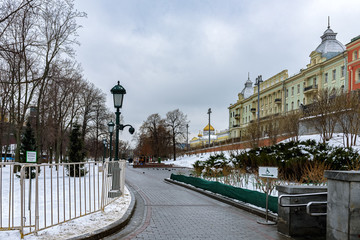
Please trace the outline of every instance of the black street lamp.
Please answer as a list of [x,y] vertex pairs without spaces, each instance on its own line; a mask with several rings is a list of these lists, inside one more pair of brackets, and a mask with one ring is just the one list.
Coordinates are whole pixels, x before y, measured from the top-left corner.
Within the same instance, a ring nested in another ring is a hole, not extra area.
[[105,161],[106,155],[107,143],[107,139],[105,138],[103,138],[103,146],[104,150],[103,155],[103,164]]
[[109,193],[109,197],[117,197],[121,195],[120,186],[120,177],[119,158],[118,154],[119,146],[119,136],[120,114],[120,110],[118,109],[122,108],[123,98],[126,93],[126,90],[121,86],[119,81],[118,80],[118,84],[114,86],[111,90],[111,92],[113,95],[114,106],[116,109],[116,125],[115,148],[115,152],[114,163],[112,167],[112,188],[110,192]]
[[113,93],[114,106],[116,109],[116,129],[115,152],[115,159],[113,160],[118,161],[119,159],[118,155],[119,141],[119,135],[120,115],[120,110],[118,109],[122,108],[123,98],[126,93],[126,90],[121,86],[119,81],[118,80],[118,84],[114,86],[111,90],[112,95]]
[[112,119],[108,124],[108,130],[110,134],[110,146],[109,159],[109,163],[112,159],[112,136],[114,129],[115,124],[112,121]]

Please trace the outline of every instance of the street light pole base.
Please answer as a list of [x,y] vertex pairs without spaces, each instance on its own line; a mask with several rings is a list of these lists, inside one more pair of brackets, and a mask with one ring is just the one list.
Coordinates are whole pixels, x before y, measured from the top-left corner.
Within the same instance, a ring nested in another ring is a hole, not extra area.
[[119,190],[110,190],[108,193],[108,197],[110,198],[114,198],[122,196],[121,195],[121,191]]
[[276,222],[271,221],[262,219],[258,219],[260,220],[257,220],[257,223],[265,225],[276,225]]

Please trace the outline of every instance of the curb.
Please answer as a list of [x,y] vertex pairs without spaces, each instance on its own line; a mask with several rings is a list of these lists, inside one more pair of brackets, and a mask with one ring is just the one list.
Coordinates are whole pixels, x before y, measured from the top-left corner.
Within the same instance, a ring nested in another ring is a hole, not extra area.
[[127,187],[130,193],[131,197],[131,201],[129,206],[123,217],[116,221],[103,228],[95,230],[94,232],[86,234],[72,238],[69,239],[71,240],[95,240],[103,238],[115,233],[119,231],[126,226],[130,221],[135,211],[136,207],[136,200],[133,192],[131,188],[127,184]]
[[[163,179],[167,182],[175,184],[189,189],[200,193],[217,200],[233,206],[251,213],[264,218],[266,217],[266,213],[265,211],[248,205],[241,202],[238,202],[231,198],[230,198],[217,194],[198,188],[192,186],[184,183],[180,182],[167,178],[168,179]],[[276,215],[269,212],[268,215],[268,220],[276,222],[278,217]]]

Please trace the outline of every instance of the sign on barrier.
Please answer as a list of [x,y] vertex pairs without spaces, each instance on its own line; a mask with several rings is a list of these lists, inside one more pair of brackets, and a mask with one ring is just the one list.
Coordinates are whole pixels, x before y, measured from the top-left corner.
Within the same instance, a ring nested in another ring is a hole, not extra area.
[[276,167],[259,167],[259,177],[268,178],[276,178],[274,179],[278,178],[278,168]]
[[275,224],[275,222],[269,221],[268,218],[268,205],[269,187],[269,179],[267,178],[272,178],[277,179],[278,177],[278,168],[276,167],[259,167],[259,177],[266,178],[266,212],[265,221],[261,220],[263,219],[257,221],[258,223],[267,225],[271,225]]
[[35,151],[26,151],[26,162],[29,163],[36,163],[37,157],[37,152]]

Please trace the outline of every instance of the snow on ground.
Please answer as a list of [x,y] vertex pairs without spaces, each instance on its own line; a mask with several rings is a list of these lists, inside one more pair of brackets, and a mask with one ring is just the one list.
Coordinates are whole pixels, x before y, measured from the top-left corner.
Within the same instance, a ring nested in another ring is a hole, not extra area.
[[[40,231],[39,230],[38,236],[31,234],[24,237],[25,240],[51,240],[66,239],[89,233],[105,227],[110,224],[120,219],[124,215],[130,204],[131,200],[131,196],[128,189],[125,187],[124,197],[119,198],[105,208],[104,212],[100,211],[83,217],[78,218],[62,224]],[[14,240],[21,239],[19,231],[13,230],[15,231],[0,231],[0,239],[9,239]]]
[[190,156],[185,155],[177,158],[175,162],[173,159],[166,161],[162,162],[165,164],[172,164],[179,167],[193,168],[193,165],[197,160],[202,161],[206,161],[212,155],[214,155],[220,153],[224,153],[225,157],[229,159],[230,153],[229,151],[223,151],[225,152],[218,151],[220,152],[214,152],[197,154],[189,155]]
[[[185,155],[178,158],[177,158],[175,162],[173,159],[168,161],[164,161],[165,164],[173,164],[177,166],[191,168],[193,168],[193,164],[198,160],[202,161],[206,161],[210,156],[221,152],[212,152],[210,153],[196,154],[187,156]],[[339,133],[335,133],[332,139],[329,140],[328,143],[331,146],[344,146],[343,143],[343,134]],[[312,135],[303,135],[299,137],[299,141],[314,140],[317,142],[322,142],[320,135],[316,134]],[[354,149],[360,151],[360,136],[358,142],[357,146],[353,146]],[[223,152],[227,158],[229,157],[230,153],[229,151],[224,151],[226,152]],[[291,139],[287,139],[281,142],[286,142],[291,141]]]
[[[164,161],[165,164],[173,164],[176,166],[191,168],[193,168],[193,164],[197,161],[204,161],[208,160],[210,156],[222,152],[212,152],[210,153],[194,154],[189,156],[185,155],[178,158],[174,161],[175,160]],[[230,183],[229,184],[234,186],[251,190],[263,192],[260,185],[266,184],[261,182],[259,183],[257,179],[253,175],[247,174],[241,174],[241,179],[234,180],[230,179]],[[343,134],[339,133],[334,133],[333,138],[328,141],[329,146],[334,146],[343,147]],[[299,141],[314,140],[317,142],[322,142],[321,136],[317,134],[312,135],[303,135],[299,137]],[[357,146],[353,146],[354,150],[360,151],[360,140],[359,138]],[[224,182],[222,178],[218,178],[208,179],[205,180]],[[277,196],[278,192],[274,188],[269,194],[273,196]],[[293,183],[277,181],[276,183],[281,185],[286,184],[296,184]],[[229,158],[230,154],[230,151],[224,151],[225,158]],[[287,139],[281,142],[286,142],[291,141],[291,139]]]
[[[343,136],[343,134],[341,133],[334,133],[332,139],[330,139],[327,143],[330,145],[328,146],[339,147],[344,147]],[[314,140],[317,142],[322,142],[321,136],[319,134],[315,134],[313,135],[305,135],[299,136],[299,141]],[[354,149],[358,151],[360,151],[360,139],[358,136],[357,145],[352,147]],[[283,141],[281,142],[287,142],[291,141],[291,139],[287,139]]]

